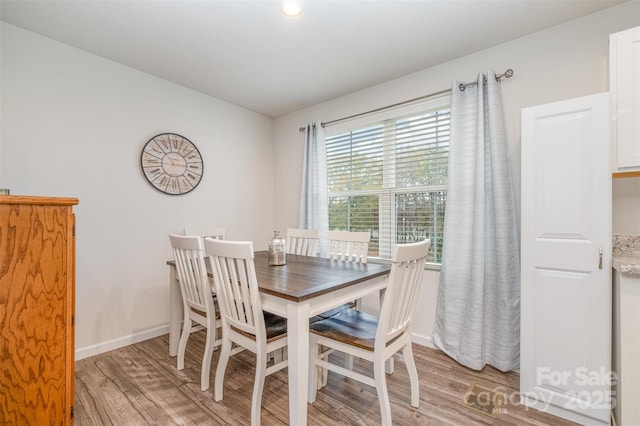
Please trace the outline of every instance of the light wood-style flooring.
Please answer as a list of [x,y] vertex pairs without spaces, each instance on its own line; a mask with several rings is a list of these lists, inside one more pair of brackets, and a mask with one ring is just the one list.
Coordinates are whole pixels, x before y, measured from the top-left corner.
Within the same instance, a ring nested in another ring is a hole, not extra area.
[[[176,359],[168,355],[168,335],[159,337],[76,362],[75,385],[75,425],[249,425],[250,409],[255,370],[253,354],[246,351],[231,358],[227,369],[223,401],[214,402],[213,387],[218,351],[214,352],[212,368],[211,388],[203,393],[200,389],[200,366],[204,345],[204,331],[193,333],[188,344],[184,370],[176,371]],[[411,408],[408,378],[403,360],[396,360],[394,374],[387,376],[387,380],[394,424],[401,425],[570,425],[574,423],[522,406],[517,393],[519,377],[516,373],[503,373],[489,367],[477,372],[461,366],[439,351],[414,344],[414,352],[420,380],[420,408]],[[329,372],[328,387],[318,392],[316,403],[308,405],[308,422],[309,426],[344,425],[380,425],[380,413],[375,389]],[[262,402],[262,425],[287,425],[288,421],[287,368],[266,378]],[[463,401],[472,383],[487,388],[502,391],[506,400],[493,416],[470,407]],[[369,365],[355,360],[355,369],[366,371]]]

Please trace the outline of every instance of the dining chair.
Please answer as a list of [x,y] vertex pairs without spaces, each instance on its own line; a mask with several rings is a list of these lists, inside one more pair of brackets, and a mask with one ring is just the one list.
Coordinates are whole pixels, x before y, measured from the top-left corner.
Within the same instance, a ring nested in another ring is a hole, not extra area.
[[[349,261],[366,264],[367,263],[368,247],[370,240],[370,232],[330,230],[327,235],[328,245],[326,254],[327,258],[336,260]],[[356,309],[360,310],[362,306],[362,298],[346,303],[330,310],[318,314],[317,316],[325,319],[338,314],[347,309]],[[353,370],[353,357],[348,354],[345,358],[345,368]],[[323,370],[321,385],[326,385],[327,375],[327,371]]]
[[184,227],[184,235],[197,236],[204,238],[208,237],[222,240],[226,239],[226,229],[221,227]]
[[[203,242],[203,248],[204,246],[204,238],[212,238],[222,240],[226,239],[226,229],[221,227],[184,227],[184,235],[197,236],[201,238]],[[215,288],[211,285],[211,291],[213,295],[215,301]]]
[[311,229],[301,229],[289,228],[287,231],[286,249],[288,254],[292,254],[310,256],[317,256],[317,252],[319,237],[319,230]]
[[338,260],[352,261],[362,263],[367,263],[368,248],[370,240],[370,232],[338,231],[332,230],[327,233],[328,245],[327,258]]
[[201,390],[207,390],[209,386],[211,361],[214,349],[221,344],[217,331],[222,325],[220,318],[217,314],[205,263],[205,253],[202,239],[197,236],[188,236],[169,234],[183,301],[184,313],[184,321],[178,348],[177,363],[177,370],[184,369],[185,352],[188,339],[195,326],[200,325],[206,328],[206,341],[201,370]]
[[287,367],[288,359],[267,366],[268,354],[287,346],[287,322],[285,318],[263,311],[260,298],[254,263],[254,255],[252,242],[225,241],[205,238],[205,248],[211,264],[222,321],[222,346],[215,377],[214,396],[215,402],[223,399],[224,377],[229,358],[232,354],[232,345],[235,344],[234,353],[246,349],[256,354],[256,368],[251,409],[251,425],[259,425],[260,419],[262,393],[266,376]]
[[[328,231],[328,244],[326,257],[330,259],[346,261],[350,261],[367,264],[368,245],[370,240],[370,232],[336,231]],[[327,318],[340,312],[345,309],[354,307],[360,310],[361,306],[361,299],[344,304],[328,311],[319,314],[320,317]]]
[[[310,324],[310,351],[309,363],[310,367],[308,397],[309,404],[316,400],[318,379],[322,377],[321,370],[326,369],[375,387],[378,397],[383,425],[392,425],[390,405],[386,384],[385,369],[385,361],[401,350],[409,375],[411,394],[411,405],[417,408],[419,404],[419,382],[412,350],[411,331],[418,296],[430,243],[429,239],[422,242],[400,245],[396,248],[379,318],[354,309],[349,309],[327,319]],[[373,363],[373,377],[350,370],[329,361],[329,354],[335,351],[339,351]]]

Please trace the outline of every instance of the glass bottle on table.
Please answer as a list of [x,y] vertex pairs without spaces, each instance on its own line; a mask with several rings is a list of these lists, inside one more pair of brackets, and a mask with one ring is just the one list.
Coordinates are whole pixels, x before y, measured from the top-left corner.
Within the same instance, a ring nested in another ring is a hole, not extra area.
[[269,266],[280,266],[286,264],[286,260],[285,239],[281,237],[279,231],[274,231],[274,237],[270,240],[268,245],[269,261]]

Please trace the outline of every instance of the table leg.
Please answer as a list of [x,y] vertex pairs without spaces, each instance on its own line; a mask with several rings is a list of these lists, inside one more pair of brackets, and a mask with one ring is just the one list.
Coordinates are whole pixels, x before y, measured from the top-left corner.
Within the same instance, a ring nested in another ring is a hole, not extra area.
[[169,303],[169,353],[172,357],[177,355],[181,329],[181,322],[183,318],[183,312],[182,299],[180,287],[177,277],[175,266],[170,266],[170,273],[169,288],[170,286]]
[[308,304],[304,303],[287,303],[288,335],[288,373],[289,395],[289,424],[299,426],[303,426],[307,424],[307,402],[309,363],[309,314],[310,308]]

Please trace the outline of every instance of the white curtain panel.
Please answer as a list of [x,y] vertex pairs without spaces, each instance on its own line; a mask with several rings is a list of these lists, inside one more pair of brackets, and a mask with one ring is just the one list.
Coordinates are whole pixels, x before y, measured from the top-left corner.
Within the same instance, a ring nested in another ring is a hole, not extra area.
[[501,89],[492,70],[485,75],[479,74],[476,86],[470,86],[461,92],[458,81],[453,83],[452,94],[448,187],[445,215],[443,250],[433,339],[436,346],[463,365],[480,371],[487,363],[504,372],[519,368],[520,310],[520,261],[512,178],[505,135]]
[[320,122],[308,124],[306,130],[302,177],[298,224],[298,228],[309,229],[316,229],[320,231],[319,239],[320,255],[324,257],[326,253],[328,222],[328,200],[327,177],[326,149],[324,131]]

